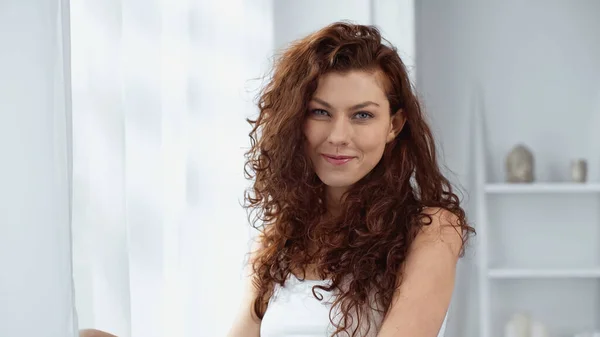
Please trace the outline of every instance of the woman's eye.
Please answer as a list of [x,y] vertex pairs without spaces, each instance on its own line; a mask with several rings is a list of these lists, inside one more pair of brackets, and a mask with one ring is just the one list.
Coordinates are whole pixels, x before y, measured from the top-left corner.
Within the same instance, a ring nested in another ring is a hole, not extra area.
[[368,119],[373,117],[374,116],[370,113],[366,112],[359,112],[354,116],[358,119]]
[[327,111],[320,109],[314,109],[311,111],[313,115],[320,116],[327,116],[329,115]]

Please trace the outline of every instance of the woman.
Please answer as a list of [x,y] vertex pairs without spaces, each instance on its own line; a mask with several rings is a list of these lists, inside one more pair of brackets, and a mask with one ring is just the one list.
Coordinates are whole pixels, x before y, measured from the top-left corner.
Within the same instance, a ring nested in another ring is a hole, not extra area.
[[252,146],[247,154],[246,171],[248,178],[255,178],[254,185],[246,195],[246,205],[260,234],[250,258],[247,295],[229,337],[329,336],[432,337],[437,335],[445,317],[453,289],[456,263],[472,230],[468,225],[457,196],[438,166],[432,135],[410,83],[406,69],[395,49],[383,43],[379,31],[375,27],[336,22],[293,44],[277,61],[270,81],[263,91],[259,101],[260,112],[250,134]]

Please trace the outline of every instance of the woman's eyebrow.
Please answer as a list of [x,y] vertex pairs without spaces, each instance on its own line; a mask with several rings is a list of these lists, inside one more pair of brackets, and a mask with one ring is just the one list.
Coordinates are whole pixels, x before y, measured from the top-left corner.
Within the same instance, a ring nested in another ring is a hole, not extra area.
[[[361,103],[360,103],[353,106],[349,109],[354,110],[361,109],[366,107],[372,105],[379,107],[380,105],[372,101],[366,101]],[[315,97],[312,100],[328,108],[329,109],[333,109],[332,105],[325,101],[319,98]]]

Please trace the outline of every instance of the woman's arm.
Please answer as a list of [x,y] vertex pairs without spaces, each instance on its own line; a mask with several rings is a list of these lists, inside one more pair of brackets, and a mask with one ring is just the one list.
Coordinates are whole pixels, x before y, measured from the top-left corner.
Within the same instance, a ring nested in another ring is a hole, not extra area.
[[85,329],[79,331],[79,337],[117,337],[117,336],[107,333],[106,332],[94,329]]
[[429,209],[425,211],[432,216],[432,223],[424,228],[418,235],[412,245],[403,269],[403,278],[395,294],[388,312],[383,322],[378,337],[436,337],[443,322],[449,306],[454,286],[456,265],[462,246],[462,231],[457,222],[457,217],[449,211],[441,209]]
[[245,273],[246,276],[244,294],[241,304],[233,324],[227,336],[228,337],[260,337],[260,327],[261,321],[254,313],[253,304],[257,294],[257,290],[253,285],[254,275],[252,269],[252,265],[254,260],[255,252],[259,249],[260,245],[258,241],[252,247],[249,261]]

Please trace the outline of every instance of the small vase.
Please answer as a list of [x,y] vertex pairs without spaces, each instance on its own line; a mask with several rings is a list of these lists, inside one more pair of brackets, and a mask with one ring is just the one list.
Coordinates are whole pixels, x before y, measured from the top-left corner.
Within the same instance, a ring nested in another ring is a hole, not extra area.
[[582,183],[586,182],[587,178],[587,163],[584,159],[580,159],[572,161],[571,166],[571,179],[573,182]]
[[528,148],[523,145],[519,144],[512,149],[506,158],[506,181],[510,183],[530,183],[534,181],[534,158],[532,153]]
[[515,314],[506,324],[504,334],[505,337],[530,337],[531,331],[531,320],[529,316],[525,314]]

